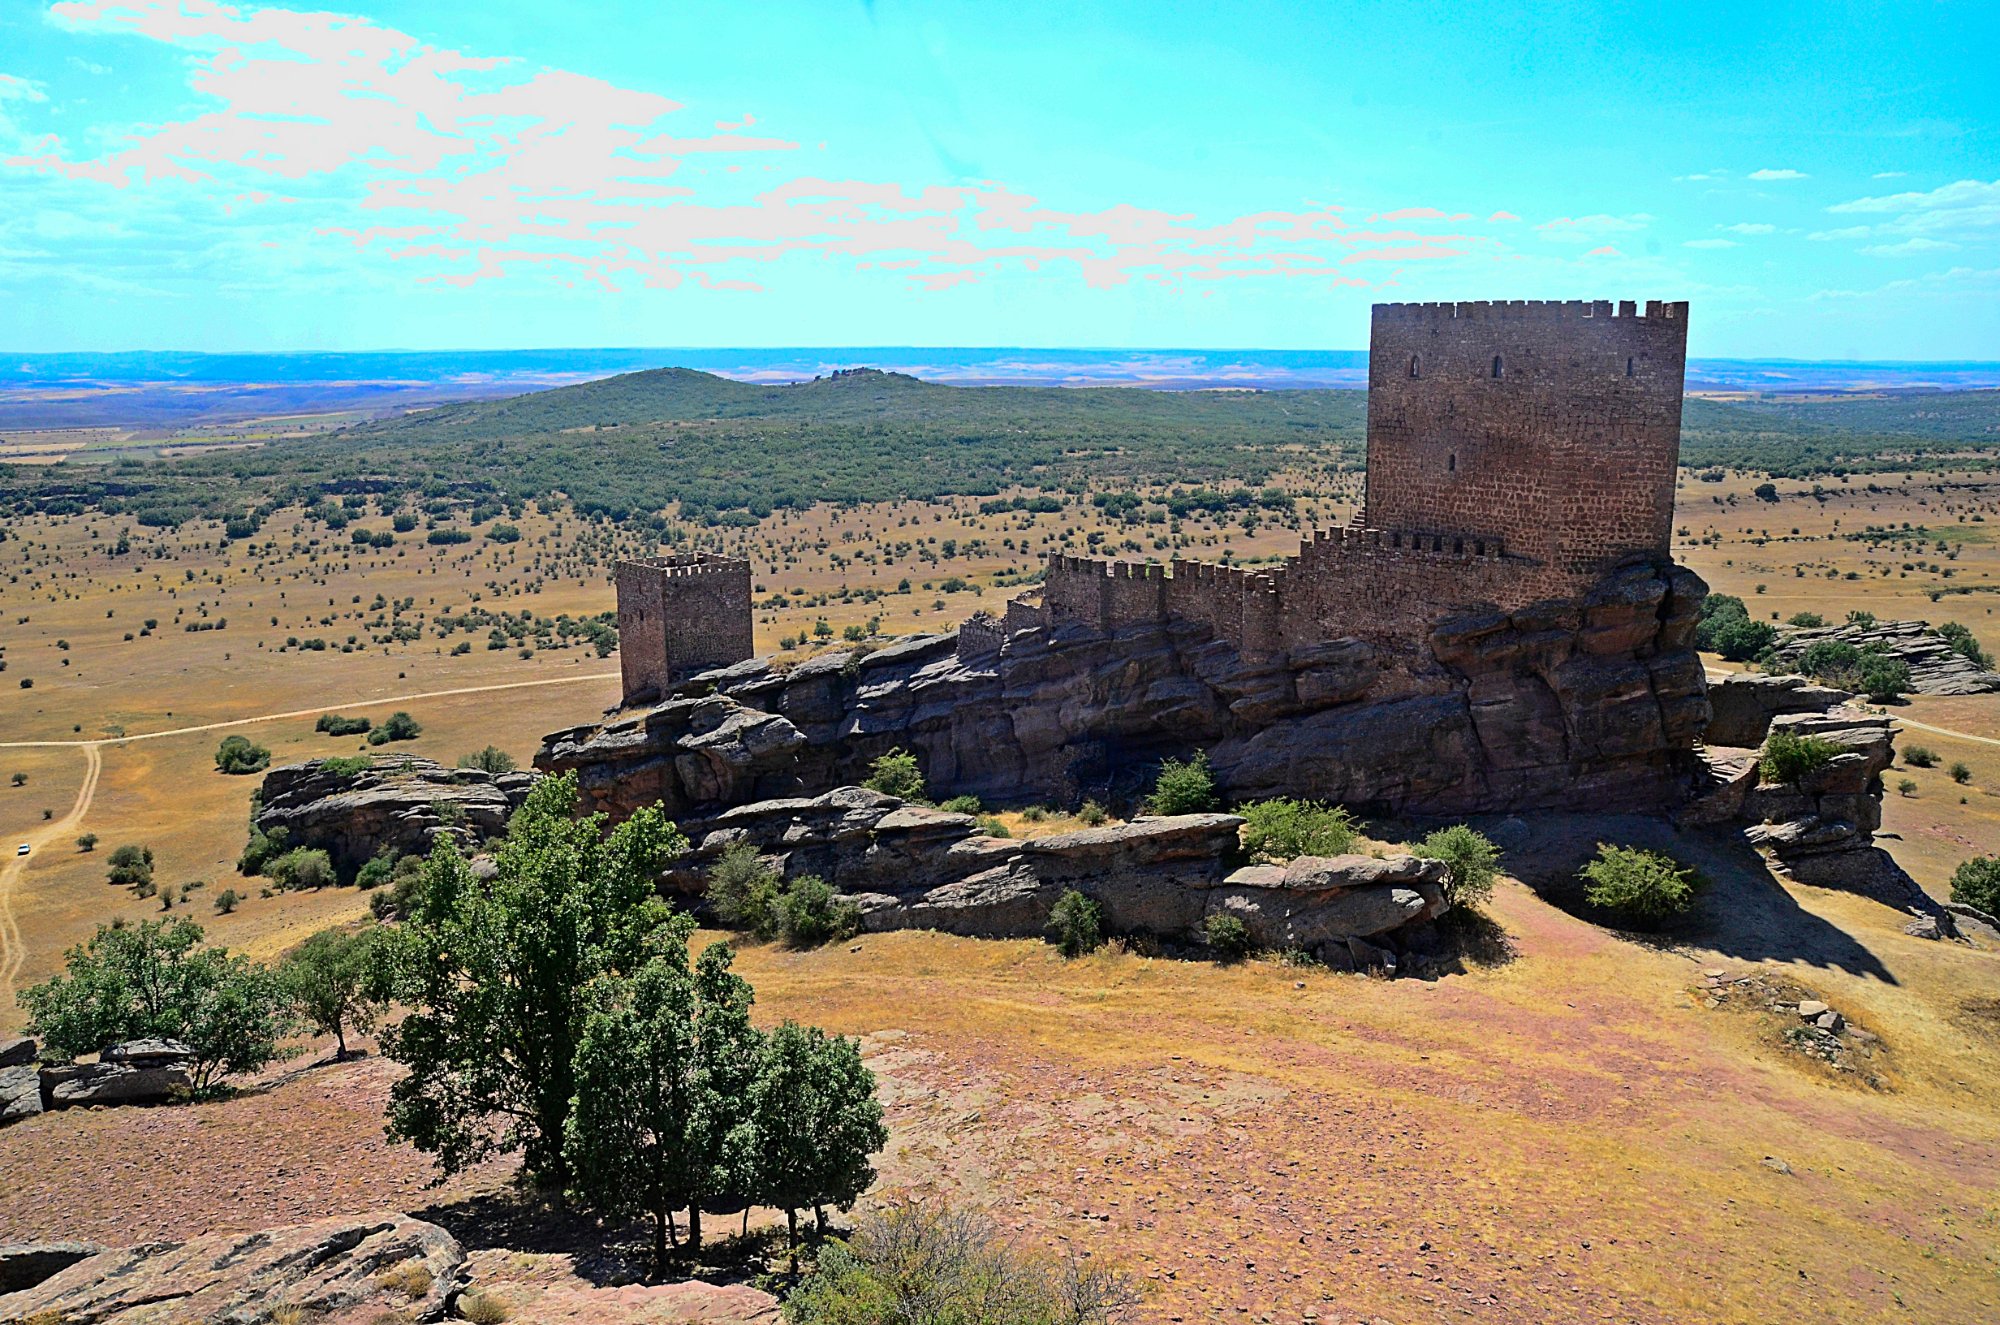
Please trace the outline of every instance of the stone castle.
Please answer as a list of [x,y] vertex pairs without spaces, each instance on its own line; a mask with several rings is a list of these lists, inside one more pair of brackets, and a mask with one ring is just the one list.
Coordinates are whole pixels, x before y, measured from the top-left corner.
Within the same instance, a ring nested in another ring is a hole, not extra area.
[[[1668,561],[1685,366],[1686,303],[1532,302],[1377,304],[1370,336],[1366,503],[1355,525],[1316,531],[1281,569],[1241,568],[1176,559],[1171,564],[1114,562],[1053,553],[1040,592],[1011,602],[1003,620],[978,615],[959,631],[957,653],[968,664],[996,658],[1009,639],[1028,631],[1073,626],[1104,633],[1177,625],[1198,627],[1252,664],[1347,637],[1396,654],[1416,651],[1442,615],[1471,603],[1512,611],[1540,601],[1573,599],[1621,562]],[[742,560],[695,554],[620,564],[616,581],[625,699],[629,705],[655,698],[686,677],[752,657],[750,569]]]

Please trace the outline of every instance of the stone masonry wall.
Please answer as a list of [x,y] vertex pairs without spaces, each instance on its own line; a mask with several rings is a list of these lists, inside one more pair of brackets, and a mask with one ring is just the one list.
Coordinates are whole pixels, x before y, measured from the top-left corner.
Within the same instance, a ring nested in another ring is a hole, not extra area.
[[1688,305],[1649,300],[1641,317],[1634,301],[1554,302],[1377,304],[1372,321],[1369,372],[1366,527],[1498,537],[1512,554],[1571,572],[1579,585],[1619,559],[1636,554],[1665,558],[1669,550],[1684,378]]
[[629,703],[662,695],[674,680],[703,670],[742,661],[753,656],[751,571],[748,561],[702,553],[619,562],[615,573],[624,700]]

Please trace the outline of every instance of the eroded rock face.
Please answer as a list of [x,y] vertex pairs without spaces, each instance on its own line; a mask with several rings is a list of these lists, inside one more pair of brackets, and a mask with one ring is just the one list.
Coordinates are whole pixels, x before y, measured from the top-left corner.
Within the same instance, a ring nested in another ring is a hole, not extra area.
[[18,1243],[0,1244],[0,1295],[15,1293],[38,1285],[70,1266],[105,1251],[98,1243],[71,1242]]
[[[89,1255],[30,1288],[0,1297],[0,1321],[46,1317],[73,1325],[181,1320],[247,1325],[271,1321],[281,1309],[295,1308],[308,1319],[335,1317],[366,1306],[421,1321],[440,1320],[464,1282],[465,1252],[442,1228],[398,1214],[383,1214],[337,1218],[253,1233],[209,1235],[181,1243],[157,1243]],[[382,1282],[384,1274],[402,1270],[408,1290]]]
[[1207,750],[1222,789],[1235,799],[1281,794],[1342,802],[1367,812],[1454,813],[1554,806],[1628,808],[1672,805],[1685,795],[1695,768],[1689,753],[1710,715],[1692,630],[1706,586],[1685,568],[1639,565],[1614,573],[1579,599],[1539,603],[1512,613],[1472,610],[1440,622],[1411,654],[1340,638],[1251,660],[1196,623],[1144,624],[1107,633],[1075,624],[1028,627],[960,654],[952,636],[921,637],[869,654],[833,653],[786,672],[759,661],[696,677],[660,706],[549,735],[536,759],[538,769],[576,772],[590,803],[619,817],[659,800],[676,819],[775,797],[808,797],[861,780],[873,759],[898,745],[914,752],[935,795],[971,794],[996,803],[1101,801],[1128,806],[1145,789],[1160,758]]
[[1708,745],[1751,748],[1761,746],[1776,716],[1798,713],[1823,714],[1854,698],[1847,692],[1818,685],[1801,676],[1740,673],[1709,682],[1708,693],[1712,716],[1703,738]]
[[0,1067],[0,1127],[37,1115],[44,1111],[40,1071],[33,1064]]
[[449,837],[471,846],[503,833],[508,817],[522,803],[535,778],[529,773],[490,774],[482,770],[449,768],[435,762],[408,756],[378,756],[372,768],[347,775],[319,760],[273,768],[264,779],[256,826],[265,833],[284,828],[288,845],[326,849],[337,869],[346,877],[383,850],[426,855],[439,837]]
[[1442,864],[1410,857],[1299,858],[1288,865],[1237,867],[1240,818],[1226,813],[1144,818],[1129,823],[1025,840],[987,837],[972,816],[919,807],[855,786],[822,795],[754,803],[685,826],[695,847],[669,876],[669,887],[698,894],[707,870],[726,849],[746,842],[789,877],[816,874],[857,904],[865,930],[931,929],[973,937],[1040,937],[1056,899],[1072,888],[1100,904],[1108,930],[1185,942],[1197,940],[1209,915],[1224,910],[1243,920],[1253,942],[1263,947],[1318,950],[1332,944],[1344,955],[1349,937],[1368,937],[1393,947],[1401,931],[1434,918],[1445,910]]

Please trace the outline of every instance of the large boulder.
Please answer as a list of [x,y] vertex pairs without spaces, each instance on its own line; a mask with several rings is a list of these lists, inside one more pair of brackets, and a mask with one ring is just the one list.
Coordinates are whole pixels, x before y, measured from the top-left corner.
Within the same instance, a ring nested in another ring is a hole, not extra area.
[[39,1046],[35,1039],[25,1036],[0,1037],[0,1068],[17,1067],[35,1062]]
[[44,1107],[40,1071],[33,1064],[0,1067],[0,1127],[44,1112]]
[[1708,682],[1708,694],[1712,715],[1703,739],[1711,746],[1754,747],[1761,746],[1775,717],[1785,714],[1823,714],[1852,698],[1848,692],[1817,685],[1802,676],[1739,673]]
[[192,1089],[192,1080],[185,1067],[176,1065],[138,1067],[115,1063],[99,1063],[44,1069],[41,1074],[45,1102],[51,1110],[78,1107],[164,1103]]
[[534,783],[533,773],[492,774],[480,769],[449,768],[430,760],[400,755],[381,755],[366,769],[350,773],[336,761],[318,760],[272,768],[263,781],[255,827],[268,834],[283,829],[288,846],[326,849],[340,873],[348,875],[382,852],[423,855],[443,837],[471,847],[499,835]]
[[218,1234],[102,1252],[80,1259],[32,1286],[0,1297],[0,1321],[48,1319],[71,1325],[162,1325],[169,1321],[199,1321],[219,1325],[256,1325],[293,1315],[305,1318],[440,1320],[464,1284],[465,1252],[456,1239],[437,1226],[394,1213],[380,1213],[247,1233]]

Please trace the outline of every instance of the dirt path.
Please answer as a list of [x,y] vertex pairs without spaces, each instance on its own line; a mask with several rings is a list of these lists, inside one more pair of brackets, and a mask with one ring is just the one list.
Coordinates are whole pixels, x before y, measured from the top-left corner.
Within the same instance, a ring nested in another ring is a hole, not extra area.
[[1904,727],[1913,728],[1956,739],[1989,745],[2000,746],[2000,739],[1976,735],[1895,715],[1894,721]]
[[14,913],[13,898],[17,884],[36,852],[46,845],[76,830],[91,804],[102,767],[102,755],[97,743],[79,743],[86,760],[86,771],[71,808],[62,818],[37,826],[22,839],[30,848],[30,855],[14,855],[17,844],[5,843],[8,855],[0,872],[0,1006],[12,1007],[14,999],[16,978],[25,960],[26,951]]
[[14,915],[13,895],[36,851],[77,829],[91,805],[101,772],[103,748],[146,740],[212,731],[328,712],[452,696],[613,679],[618,673],[593,674],[431,691],[332,704],[127,736],[70,741],[28,741],[0,742],[0,748],[75,748],[86,757],[86,772],[70,810],[61,818],[38,826],[19,839],[30,847],[30,855],[15,855],[19,842],[0,843],[7,854],[0,868],[0,1008],[13,1006],[16,978],[25,961],[27,951]]

